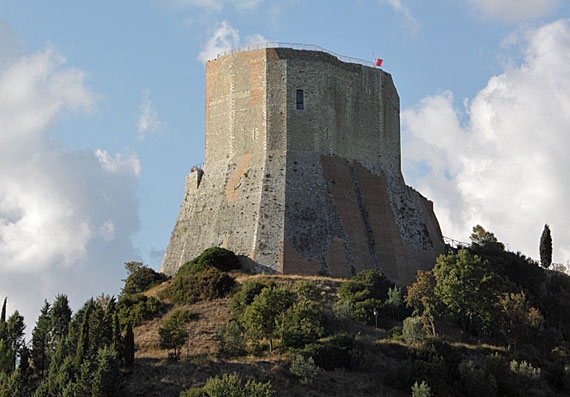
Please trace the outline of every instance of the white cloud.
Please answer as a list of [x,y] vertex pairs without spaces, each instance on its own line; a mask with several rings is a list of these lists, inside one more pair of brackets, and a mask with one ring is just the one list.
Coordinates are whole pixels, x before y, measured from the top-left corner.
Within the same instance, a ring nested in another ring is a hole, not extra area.
[[380,0],[381,3],[387,4],[391,6],[394,11],[398,14],[402,15],[406,20],[408,27],[412,32],[412,33],[416,33],[420,26],[419,22],[415,18],[411,13],[408,7],[404,3],[403,5],[403,0]]
[[416,108],[402,111],[404,169],[409,181],[433,200],[444,234],[450,237],[467,241],[471,227],[478,223],[492,231],[513,250],[519,250],[532,257],[538,257],[538,242],[544,223],[549,222],[553,233],[555,261],[565,262],[570,257],[570,207],[566,204],[570,193],[570,157],[567,153],[570,142],[570,20],[561,20],[534,30],[527,30],[522,63],[489,80],[488,84],[469,102],[465,103],[468,122],[460,125],[459,110],[454,108],[452,93],[446,92],[423,99]]
[[8,296],[11,311],[17,309],[26,316],[26,322],[31,328],[45,297],[50,300],[59,292],[68,293],[76,307],[89,297],[103,291],[117,292],[123,273],[121,263],[137,256],[129,237],[138,230],[137,202],[135,191],[140,165],[135,155],[109,154],[105,151],[69,151],[49,137],[48,131],[53,131],[59,119],[64,118],[69,112],[90,111],[97,99],[85,84],[86,74],[81,70],[65,66],[65,59],[53,47],[28,55],[18,46],[9,46],[2,43],[20,41],[7,24],[1,24],[0,55],[11,62],[0,62],[0,292]]
[[549,14],[559,7],[560,0],[468,0],[470,4],[474,7],[485,17],[498,20],[507,23],[512,23],[539,18]]
[[230,26],[227,21],[222,21],[217,24],[215,29],[211,36],[203,47],[203,49],[198,55],[197,59],[204,63],[215,58],[220,54],[226,51],[237,48],[243,45],[251,45],[263,43],[267,41],[264,36],[258,33],[252,35],[246,36],[243,42],[245,44],[240,44],[240,38],[239,31]]
[[197,59],[204,63],[211,59],[215,59],[217,55],[231,49],[239,46],[239,35],[238,30],[231,27],[226,20],[222,22],[218,23],[216,29],[208,40],[203,49],[198,55]]
[[140,105],[140,109],[141,113],[138,120],[137,126],[137,130],[139,134],[138,138],[141,142],[145,140],[145,134],[148,132],[154,132],[161,131],[164,127],[164,123],[159,120],[157,113],[153,107],[150,98],[150,90],[146,89],[147,90],[143,90],[143,96],[142,101]]
[[95,155],[103,169],[113,174],[125,173],[137,177],[141,174],[141,167],[138,158],[135,154],[128,154],[125,159],[122,153],[117,153],[113,156],[109,155],[106,150],[96,149]]

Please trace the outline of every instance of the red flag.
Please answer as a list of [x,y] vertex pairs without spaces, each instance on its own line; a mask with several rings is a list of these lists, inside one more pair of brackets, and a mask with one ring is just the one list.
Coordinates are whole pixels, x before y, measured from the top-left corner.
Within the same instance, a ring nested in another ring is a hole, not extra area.
[[377,59],[376,62],[376,66],[381,67],[382,65],[383,60],[381,59]]

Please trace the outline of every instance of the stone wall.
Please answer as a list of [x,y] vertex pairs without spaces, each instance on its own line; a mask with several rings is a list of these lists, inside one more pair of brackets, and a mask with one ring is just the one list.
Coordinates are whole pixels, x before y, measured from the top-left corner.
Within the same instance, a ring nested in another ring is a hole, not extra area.
[[[363,269],[374,268],[382,270],[392,279],[404,282],[412,280],[417,269],[430,268],[443,248],[441,233],[430,202],[403,182],[400,168],[399,98],[390,75],[379,69],[344,63],[331,55],[319,52],[284,49],[265,49],[232,54],[206,63],[206,142],[204,171],[195,170],[187,177],[186,192],[160,271],[171,275],[183,264],[211,246],[223,246],[237,253],[257,271],[308,274],[324,273],[339,277],[348,277]],[[303,90],[304,100],[302,111],[296,108],[296,90]]]

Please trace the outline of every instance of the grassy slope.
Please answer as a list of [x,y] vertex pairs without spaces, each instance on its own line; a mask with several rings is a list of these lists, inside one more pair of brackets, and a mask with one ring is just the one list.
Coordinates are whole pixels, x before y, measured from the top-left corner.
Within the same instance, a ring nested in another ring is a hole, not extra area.
[[[289,354],[277,353],[260,357],[249,356],[226,360],[216,357],[217,347],[216,335],[218,328],[231,316],[228,307],[230,298],[209,301],[201,301],[191,305],[177,306],[187,308],[198,314],[198,319],[189,324],[190,339],[183,348],[180,363],[167,360],[168,351],[159,349],[158,329],[162,323],[162,318],[158,318],[134,329],[137,348],[135,365],[129,375],[126,386],[126,394],[131,396],[178,396],[181,391],[187,388],[203,386],[208,378],[226,373],[237,372],[244,379],[252,378],[262,382],[271,381],[277,396],[406,396],[410,393],[384,387],[380,374],[371,372],[367,373],[341,370],[323,372],[318,382],[310,387],[303,387],[296,378],[290,374],[288,369],[293,356]],[[405,356],[408,348],[405,344],[387,338],[386,331],[351,323],[340,324],[332,317],[332,305],[338,299],[337,290],[344,280],[324,277],[283,276],[279,275],[247,275],[234,272],[233,276],[240,282],[252,279],[261,281],[272,280],[279,286],[293,284],[299,280],[308,280],[321,288],[323,296],[322,304],[329,327],[333,330],[368,335],[374,339],[377,347],[386,352],[400,350]],[[505,349],[492,346],[484,346],[460,342],[461,335],[457,327],[447,324],[446,329],[440,329],[457,352],[466,357],[484,350],[485,354]],[[150,296],[155,296],[169,283],[167,282],[146,292]],[[167,304],[167,311],[172,310],[175,306]]]
[[[230,298],[209,301],[201,301],[191,305],[177,306],[187,308],[198,314],[198,319],[189,324],[190,339],[182,350],[181,361],[176,363],[167,360],[168,351],[159,349],[158,329],[162,323],[163,316],[135,328],[135,342],[137,346],[135,365],[128,377],[126,388],[127,395],[138,396],[178,396],[181,391],[187,388],[203,386],[208,378],[226,373],[238,372],[244,379],[251,378],[261,382],[271,381],[277,396],[360,396],[381,395],[394,396],[407,395],[395,390],[387,389],[375,380],[373,374],[350,372],[340,370],[324,372],[317,384],[305,388],[288,370],[292,356],[287,354],[266,355],[262,357],[249,356],[228,360],[221,359],[216,356],[217,348],[216,334],[218,329],[230,315],[228,308]],[[273,280],[278,286],[292,284],[298,280],[308,280],[320,287],[323,292],[323,305],[326,312],[331,313],[333,302],[337,300],[336,290],[344,280],[324,277],[249,275],[236,273],[232,275],[240,282],[250,279],[261,280]],[[364,332],[379,336],[374,329],[353,324],[352,332]],[[155,296],[168,284],[168,281],[146,292],[150,296]],[[172,310],[175,306],[167,304],[167,311]]]

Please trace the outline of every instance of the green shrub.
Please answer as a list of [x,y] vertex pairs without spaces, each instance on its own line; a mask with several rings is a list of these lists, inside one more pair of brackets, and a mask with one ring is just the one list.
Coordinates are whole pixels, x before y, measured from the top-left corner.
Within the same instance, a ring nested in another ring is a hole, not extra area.
[[300,280],[302,281],[297,281],[294,285],[293,290],[298,296],[300,298],[305,299],[316,302],[320,302],[322,298],[321,294],[322,290],[311,282],[304,280]]
[[409,317],[405,319],[404,318],[402,331],[404,339],[407,344],[415,345],[417,343],[421,341],[425,338],[425,334],[421,318],[419,317]]
[[264,383],[248,380],[244,386],[242,381],[236,373],[234,374],[225,374],[221,377],[209,378],[203,388],[199,389],[193,388],[182,392],[179,397],[266,397],[272,397],[274,393],[270,382]]
[[248,306],[252,303],[254,299],[265,287],[269,286],[268,284],[255,281],[248,280],[241,284],[238,290],[231,299],[229,307],[232,312],[237,316],[241,315],[247,306]]
[[303,299],[294,303],[286,312],[282,324],[283,329],[281,331],[283,345],[287,347],[294,347],[299,348],[317,340],[324,335],[325,330],[322,321],[323,315],[318,303],[307,299]]
[[230,293],[235,285],[235,279],[215,268],[210,268],[198,274],[191,274],[175,277],[170,284],[160,293],[160,297],[168,300],[174,303],[193,303],[201,299],[206,300],[210,300],[224,297]]
[[129,295],[143,292],[167,280],[169,278],[165,275],[157,272],[139,262],[128,262],[124,264],[128,274],[125,280],[125,284],[122,290],[122,295]]
[[351,353],[354,347],[354,338],[347,334],[338,334],[324,340],[306,345],[300,353],[307,358],[311,357],[315,360],[316,365],[328,371],[340,368],[351,369]]
[[301,355],[297,355],[293,361],[290,367],[290,372],[297,377],[300,378],[300,383],[304,385],[310,385],[314,383],[318,378],[320,374],[321,370],[315,363],[312,357],[305,358]]
[[244,332],[240,325],[235,320],[231,320],[226,324],[222,325],[218,331],[217,335],[218,343],[219,343],[218,354],[223,357],[234,357],[242,355],[246,353],[246,346]]
[[182,276],[190,274],[196,274],[209,268],[214,267],[224,272],[240,268],[240,264],[238,258],[232,251],[219,247],[213,247],[205,250],[197,257],[181,266],[177,272],[177,276]]
[[488,373],[484,364],[480,362],[471,360],[462,360],[459,365],[458,368],[463,386],[463,390],[466,395],[471,397],[486,396],[493,397],[497,395],[497,386],[494,374]]
[[148,297],[141,294],[136,294],[134,295],[124,295],[120,297],[117,303],[118,317],[121,329],[126,327],[127,323],[132,322],[133,326],[137,326],[158,316],[163,312],[163,305],[160,301],[153,297]]
[[424,381],[422,381],[419,385],[417,381],[416,381],[412,387],[412,397],[430,397],[432,396],[431,391],[431,389],[428,384]]
[[352,305],[352,317],[358,321],[370,325],[375,324],[376,318],[373,313],[377,311],[380,315],[381,322],[387,316],[393,317],[392,308],[388,308],[385,302],[388,300],[388,291],[396,286],[381,273],[376,270],[364,270],[356,275],[354,278],[343,283],[338,290],[342,302],[350,302]]
[[333,312],[334,316],[337,320],[344,321],[348,321],[352,320],[352,317],[354,309],[354,305],[349,301],[339,300],[333,304]]
[[175,309],[167,315],[163,321],[163,326],[158,330],[160,338],[160,347],[164,349],[173,349],[174,351],[172,357],[178,359],[180,353],[180,349],[186,342],[188,338],[188,333],[185,325],[197,316],[189,310],[185,309]]
[[532,364],[525,361],[520,362],[520,363],[515,360],[512,360],[509,365],[510,371],[514,374],[517,384],[522,390],[526,390],[538,386],[541,376],[541,369],[533,367]]

